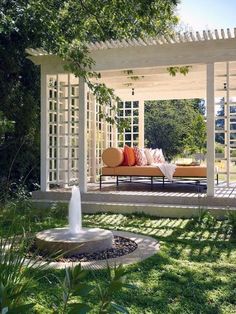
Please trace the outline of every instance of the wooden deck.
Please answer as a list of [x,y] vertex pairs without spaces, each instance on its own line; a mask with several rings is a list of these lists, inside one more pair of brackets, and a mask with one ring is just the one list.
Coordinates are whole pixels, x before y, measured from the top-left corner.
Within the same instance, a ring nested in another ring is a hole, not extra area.
[[[193,182],[171,183],[167,183],[164,188],[159,184],[155,184],[152,191],[147,181],[136,183],[121,183],[118,187],[112,182],[107,181],[103,186],[102,190],[99,189],[99,184],[89,184],[87,193],[82,193],[82,207],[85,212],[99,212],[103,211],[126,212],[130,213],[135,212],[142,212],[155,215],[173,217],[191,216],[203,209],[209,209],[220,215],[224,215],[227,211],[236,209],[236,187],[227,188],[222,184],[215,188],[215,197],[210,197],[206,195],[206,184],[202,183],[199,185]],[[33,193],[33,201],[47,206],[51,203],[56,202],[68,203],[71,193],[70,189],[55,189],[48,192],[37,191]]]

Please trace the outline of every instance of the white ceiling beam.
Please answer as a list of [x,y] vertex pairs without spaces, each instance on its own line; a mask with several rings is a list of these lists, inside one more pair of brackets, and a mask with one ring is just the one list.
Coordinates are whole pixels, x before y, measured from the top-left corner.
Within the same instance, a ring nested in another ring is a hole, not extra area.
[[120,97],[124,100],[131,100],[142,99],[147,100],[168,99],[184,99],[201,98],[205,98],[206,94],[206,87],[198,89],[190,90],[181,91],[183,90],[173,90],[161,91],[157,89],[151,88],[153,89],[146,89],[134,90],[134,96],[132,96],[132,94],[131,89],[127,91],[117,90],[117,91],[116,95]]
[[225,39],[225,34],[224,29],[221,29],[221,35],[222,39]]
[[[100,72],[102,80],[103,79],[110,79],[108,78],[114,79],[112,78],[118,79],[123,78],[129,76],[141,76],[139,77],[145,76],[160,75],[164,75],[168,74],[167,68],[165,67],[153,67],[151,68],[143,68],[135,69],[132,74],[127,74],[127,72],[125,71],[119,70],[103,72]],[[196,73],[205,71],[206,66],[205,65],[197,64],[195,65],[191,65],[190,72],[188,73]]]
[[183,43],[185,40],[182,35],[181,33],[177,33],[177,37],[178,37],[180,43]]
[[215,37],[218,41],[220,39],[219,34],[217,29],[214,30],[215,36]]
[[205,73],[205,71],[200,71],[202,72],[196,72],[190,73],[185,76],[181,74],[179,74],[173,77],[168,72],[159,74],[158,73],[147,75],[142,75],[138,76],[134,75],[133,77],[129,75],[129,76],[116,77],[102,78],[95,81],[107,83],[112,82],[110,83],[117,82],[131,82],[135,83],[135,82],[164,81],[182,81],[200,78],[204,77]]
[[205,30],[203,30],[203,38],[206,40],[208,40],[208,36]]
[[128,42],[130,46],[135,46],[135,44],[133,40],[134,39],[127,39],[127,43]]
[[188,90],[193,88],[197,88],[199,86],[205,86],[206,79],[202,78],[202,80],[198,79],[192,80],[191,79],[183,81],[173,81],[171,82],[167,80],[163,81],[153,81],[141,82],[135,81],[137,82],[133,82],[127,81],[129,82],[123,82],[107,83],[106,85],[110,88],[112,88],[116,90],[119,89],[129,89],[133,87],[136,88],[140,88],[140,89],[153,87],[158,88],[161,90],[170,90],[175,89]]
[[208,33],[208,38],[211,40],[215,39],[213,37],[213,35],[214,33],[212,31],[208,30],[207,35]]
[[227,28],[227,35],[229,39],[232,38],[231,33],[229,28]]
[[113,46],[109,40],[106,40],[105,42],[107,46],[107,48],[111,49],[112,47],[113,49]]
[[184,34],[185,42],[187,42],[191,41],[192,37],[191,39],[191,36],[189,32],[185,32]]
[[144,43],[144,40],[141,38],[137,39],[137,40],[140,46],[146,46],[147,45],[145,41]]
[[196,32],[196,36],[198,40],[198,41],[202,41],[202,39],[198,31]]
[[173,44],[179,43],[179,39],[176,33],[174,33],[170,35],[172,39]]

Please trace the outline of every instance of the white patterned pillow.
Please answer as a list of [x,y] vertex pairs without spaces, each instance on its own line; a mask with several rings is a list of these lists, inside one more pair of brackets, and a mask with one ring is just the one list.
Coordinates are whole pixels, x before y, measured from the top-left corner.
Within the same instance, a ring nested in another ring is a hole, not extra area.
[[145,151],[146,158],[147,160],[147,164],[150,165],[154,163],[153,152],[153,150],[148,148],[146,148]]
[[141,149],[135,146],[133,149],[134,149],[135,158],[137,166],[143,166],[147,165],[147,159],[145,154],[144,149]]
[[159,148],[155,149],[153,155],[154,163],[164,163],[165,161],[164,155],[163,154],[162,149],[157,149]]

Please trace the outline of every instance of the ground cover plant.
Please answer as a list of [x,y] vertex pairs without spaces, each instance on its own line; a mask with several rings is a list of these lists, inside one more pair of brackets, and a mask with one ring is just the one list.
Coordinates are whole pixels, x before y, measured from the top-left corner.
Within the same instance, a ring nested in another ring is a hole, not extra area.
[[[196,219],[169,219],[150,217],[143,215],[101,214],[91,215],[84,215],[83,225],[93,227],[99,226],[104,228],[128,231],[149,235],[159,240],[161,248],[160,252],[152,257],[138,264],[133,265],[126,268],[126,281],[134,286],[130,289],[123,289],[116,292],[115,299],[131,313],[139,314],[164,313],[236,313],[236,259],[235,216],[231,213],[226,220],[218,221],[203,208]],[[2,237],[6,233],[13,220],[18,220],[18,225],[12,232],[16,234],[21,234],[23,229],[34,232],[48,228],[62,226],[67,223],[67,209],[61,205],[52,207],[46,210],[35,210],[29,204],[25,206],[12,205],[1,209],[0,216],[0,231]],[[59,300],[63,293],[63,288],[59,281],[64,281],[65,271],[52,269],[44,272],[45,276],[34,280],[34,289],[24,297],[26,302],[35,304],[34,313],[60,313]],[[95,287],[86,298],[86,302],[91,309],[90,313],[99,313],[99,289],[105,289],[110,278],[106,270],[87,273],[86,282]],[[117,313],[113,310],[103,313]]]

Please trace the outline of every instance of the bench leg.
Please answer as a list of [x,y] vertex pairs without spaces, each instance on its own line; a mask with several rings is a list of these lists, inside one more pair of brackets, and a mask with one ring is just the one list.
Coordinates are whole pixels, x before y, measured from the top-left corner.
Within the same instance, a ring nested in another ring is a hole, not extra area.
[[200,180],[196,180],[197,189],[197,193],[200,193]]
[[164,175],[162,178],[162,187],[164,188],[165,183],[164,179],[165,181]]
[[151,190],[153,190],[153,177],[149,177],[151,178]]
[[132,176],[130,176],[130,182],[132,182]]
[[217,173],[216,177],[217,185],[219,184],[219,174]]
[[100,175],[100,191],[102,188],[102,175]]
[[117,175],[116,180],[116,185],[118,188],[119,183],[119,179]]

